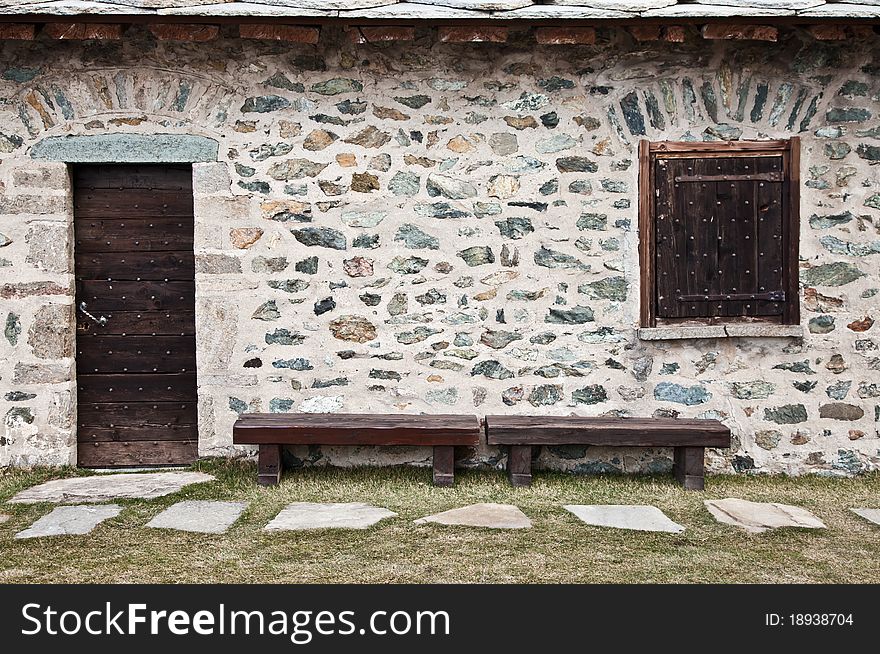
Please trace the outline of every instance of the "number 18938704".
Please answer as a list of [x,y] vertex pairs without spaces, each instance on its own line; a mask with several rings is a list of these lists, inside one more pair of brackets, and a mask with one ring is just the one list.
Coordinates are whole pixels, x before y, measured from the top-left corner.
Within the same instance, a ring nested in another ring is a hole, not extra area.
[[774,613],[767,613],[765,616],[765,625],[770,627],[783,626],[793,626],[797,627],[804,626],[837,626],[844,627],[853,625],[854,621],[852,613],[792,613],[785,615]]

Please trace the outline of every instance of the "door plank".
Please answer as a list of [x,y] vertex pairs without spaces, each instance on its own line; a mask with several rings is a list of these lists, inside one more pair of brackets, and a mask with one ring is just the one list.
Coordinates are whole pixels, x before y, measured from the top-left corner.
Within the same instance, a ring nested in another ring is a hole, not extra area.
[[134,336],[79,336],[77,343],[77,358],[83,373],[182,373],[195,371],[196,358],[194,337],[132,335]]
[[78,450],[78,464],[83,467],[105,467],[150,466],[189,464],[198,458],[198,441],[137,441],[81,443]]
[[674,173],[681,169],[680,161],[657,160],[654,165],[655,183],[657,189],[655,210],[655,240],[654,263],[656,273],[657,315],[666,319],[680,316],[677,295],[682,292],[676,255],[678,246],[676,189],[673,183]]
[[78,418],[80,427],[194,425],[197,421],[197,405],[196,401],[186,402],[121,402],[99,403],[78,401]]
[[77,301],[85,300],[91,313],[117,310],[128,311],[169,310],[193,310],[195,294],[195,281],[176,281],[162,282],[154,281],[140,282],[132,281],[110,282],[103,280],[79,280],[78,284],[80,288]]
[[[757,260],[757,287],[760,292],[785,290],[784,280],[783,229],[783,185],[766,183],[757,187],[757,223],[756,227],[758,247]],[[756,315],[783,315],[784,303],[763,300],[757,303]],[[778,157],[762,160],[761,167],[773,171],[782,169],[782,158]]]
[[94,253],[77,253],[76,258],[76,265],[79,276],[83,279],[110,279],[118,281],[150,280],[155,281],[167,280],[172,281],[185,281],[194,278],[194,252],[112,252]]
[[132,373],[130,374],[78,374],[77,384],[79,397],[82,401],[95,403],[106,402],[117,402],[158,401],[186,402],[195,396],[196,378],[195,373],[156,374]]
[[102,313],[108,320],[104,326],[98,325],[79,312],[77,316],[77,326],[78,334],[84,336],[125,335],[144,335],[163,336],[167,335],[184,336],[193,336],[195,332],[194,311],[176,311],[172,312],[164,311],[110,311]]
[[78,437],[81,443],[103,442],[110,441],[198,441],[198,430],[196,424],[189,425],[138,425],[130,426],[122,425],[90,427],[86,426],[81,427]]
[[100,165],[76,167],[74,174],[74,183],[79,189],[159,189],[192,192],[192,168],[188,165],[159,165],[144,164],[142,165]]
[[75,194],[74,209],[76,216],[84,218],[98,218],[123,220],[135,217],[187,216],[193,215],[193,198],[190,192],[170,190],[128,189],[88,189]]

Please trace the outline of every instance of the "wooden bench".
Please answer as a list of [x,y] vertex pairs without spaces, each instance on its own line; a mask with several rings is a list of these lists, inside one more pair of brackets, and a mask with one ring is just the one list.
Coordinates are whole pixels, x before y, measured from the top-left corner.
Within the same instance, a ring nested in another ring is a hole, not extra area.
[[480,422],[474,415],[395,415],[373,414],[314,414],[286,413],[268,414],[242,414],[233,426],[233,444],[259,444],[258,465],[258,484],[273,485],[279,482],[282,470],[281,450],[283,445],[334,445],[433,446],[433,481],[438,486],[450,486],[454,480],[454,446],[478,446],[480,435]]
[[676,478],[687,490],[702,490],[704,486],[704,451],[706,447],[730,448],[730,429],[718,420],[651,418],[563,417],[511,416],[491,415],[486,417],[485,424],[488,445],[509,445],[508,476],[513,486],[528,486],[531,481],[532,445],[567,445],[674,447],[673,470]]

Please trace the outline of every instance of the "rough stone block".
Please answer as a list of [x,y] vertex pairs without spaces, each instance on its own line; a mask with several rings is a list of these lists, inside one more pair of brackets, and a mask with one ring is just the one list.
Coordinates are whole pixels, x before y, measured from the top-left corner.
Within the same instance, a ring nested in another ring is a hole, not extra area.
[[778,28],[766,25],[747,25],[725,24],[714,23],[703,26],[702,31],[702,36],[707,39],[738,40],[755,40],[776,42],[778,38]]
[[638,330],[638,337],[642,340],[662,340],[685,339],[708,338],[720,338],[726,336],[724,326],[718,325],[708,325],[704,326],[671,326],[651,328],[642,328]]
[[544,45],[558,45],[569,44],[590,45],[595,43],[596,39],[595,29],[592,27],[540,27],[535,30],[535,38],[537,43]]
[[0,195],[0,215],[17,214],[30,214],[37,215],[60,214],[68,213],[69,206],[67,199],[63,196],[31,195],[5,195]]
[[123,25],[119,24],[79,23],[65,23],[58,22],[46,24],[43,29],[43,33],[50,38],[65,40],[118,40],[122,38],[124,30]]
[[35,24],[0,24],[0,40],[32,40],[35,38],[36,28]]
[[200,274],[233,274],[242,272],[241,261],[238,257],[221,253],[197,253],[195,262],[196,272]]
[[411,41],[415,39],[415,28],[404,26],[356,26],[351,28],[348,34],[351,41],[358,44],[369,43],[399,41]]
[[35,164],[29,167],[16,168],[13,172],[13,187],[38,188],[42,191],[49,190],[58,190],[69,191],[71,187],[71,181],[66,163],[52,163]]
[[108,474],[54,480],[20,491],[8,502],[26,504],[46,502],[69,504],[80,502],[98,503],[116,499],[153,499],[177,492],[188,485],[212,481],[216,479],[211,475],[198,472],[160,472],[162,473]]
[[485,42],[502,43],[507,41],[508,31],[507,27],[489,26],[446,26],[438,28],[438,37],[441,42],[454,42],[458,43],[467,42]]
[[320,29],[316,27],[295,26],[289,25],[254,24],[244,24],[239,27],[239,34],[242,39],[250,39],[272,40],[312,44],[319,43]]
[[756,534],[772,529],[787,527],[822,529],[826,528],[825,524],[812,513],[801,507],[775,503],[761,503],[732,498],[717,500],[705,500],[704,504],[712,515],[721,523],[741,528],[749,533]]
[[36,282],[27,282],[15,284],[5,284],[0,287],[0,298],[7,299],[21,298],[35,296],[64,295],[72,294],[72,289],[63,287],[54,282],[48,281],[38,281]]
[[851,508],[850,510],[861,517],[879,526],[880,526],[880,509],[874,508]]
[[415,524],[433,523],[454,526],[465,526],[498,529],[523,529],[532,527],[531,520],[516,506],[507,504],[489,503],[480,503],[457,508],[414,520]]
[[666,26],[662,29],[662,40],[669,42],[684,42],[686,38],[686,30],[684,26],[674,25]]
[[227,164],[223,162],[207,162],[193,164],[193,190],[194,194],[202,194],[207,195],[212,194],[229,193],[231,184],[229,170]]
[[807,30],[816,40],[825,41],[846,40],[848,38],[845,26],[837,24],[824,24],[820,25],[807,26]]
[[357,529],[366,529],[374,525],[383,519],[397,516],[397,514],[384,508],[369,505],[361,503],[319,503],[297,502],[286,506],[264,529],[267,531],[325,529],[334,528]]
[[587,524],[591,525],[631,530],[676,533],[685,531],[684,527],[672,521],[659,509],[653,506],[639,505],[566,505],[562,507]]
[[226,387],[230,389],[256,386],[258,382],[257,375],[231,374],[206,374],[199,374],[198,382],[200,386],[213,387]]
[[113,4],[123,5],[136,8],[147,9],[184,8],[188,8],[192,9],[201,5],[210,5],[209,9],[215,9],[214,5],[219,5],[224,2],[231,2],[234,0],[113,0]]
[[60,273],[70,273],[73,269],[73,223],[49,223],[39,222],[32,224],[25,238],[28,245],[28,252],[26,258],[26,262],[45,272]]
[[200,372],[215,372],[227,370],[231,359],[238,332],[238,319],[237,304],[224,299],[199,298],[197,305],[197,337]]
[[68,304],[48,304],[37,311],[28,333],[28,342],[35,356],[42,359],[59,359],[73,356],[75,336],[75,330],[73,306]]
[[[206,196],[196,195],[194,202],[194,211],[197,224],[204,222],[230,224],[241,223],[250,224],[259,217],[259,204],[250,197],[243,195],[231,197]],[[196,240],[196,250],[200,247],[216,247],[217,241],[209,241],[203,242]]]
[[182,501],[171,506],[153,518],[146,526],[153,528],[160,528],[199,533],[207,533],[218,534],[225,533],[247,507],[247,503],[235,502],[205,501]]
[[178,134],[135,134],[114,133],[80,136],[57,136],[45,138],[30,149],[32,159],[60,161],[71,163],[187,163],[217,161],[219,145],[216,140],[201,136]]
[[662,34],[662,27],[659,25],[635,25],[627,27],[627,31],[639,42],[652,41],[660,41]]
[[30,527],[16,534],[15,539],[23,539],[48,536],[81,535],[89,533],[100,523],[119,514],[122,510],[120,506],[113,504],[108,505],[96,506],[85,505],[57,507],[51,512],[38,520]]
[[731,324],[724,327],[727,336],[732,337],[759,337],[778,338],[801,337],[804,335],[804,329],[802,325],[790,325],[768,324],[752,323],[754,324],[743,323],[741,324]]
[[166,41],[180,41],[203,42],[214,40],[219,36],[219,26],[215,25],[173,23],[171,24],[153,24],[148,26],[149,31],[159,40]]

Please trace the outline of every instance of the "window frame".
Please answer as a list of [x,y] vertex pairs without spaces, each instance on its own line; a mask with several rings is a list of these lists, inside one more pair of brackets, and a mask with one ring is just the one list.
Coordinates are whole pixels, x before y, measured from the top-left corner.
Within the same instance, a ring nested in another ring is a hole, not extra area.
[[[800,234],[800,137],[794,136],[786,140],[703,142],[686,142],[641,140],[639,144],[639,252],[640,274],[640,328],[650,328],[668,326],[721,325],[748,322],[766,324],[798,325],[800,321],[799,274],[798,262]],[[783,195],[788,201],[783,210],[783,285],[786,297],[781,320],[766,316],[722,317],[704,317],[678,320],[658,319],[656,315],[655,226],[655,196],[654,163],[659,156],[663,158],[720,158],[766,156],[781,156],[783,161]]]

